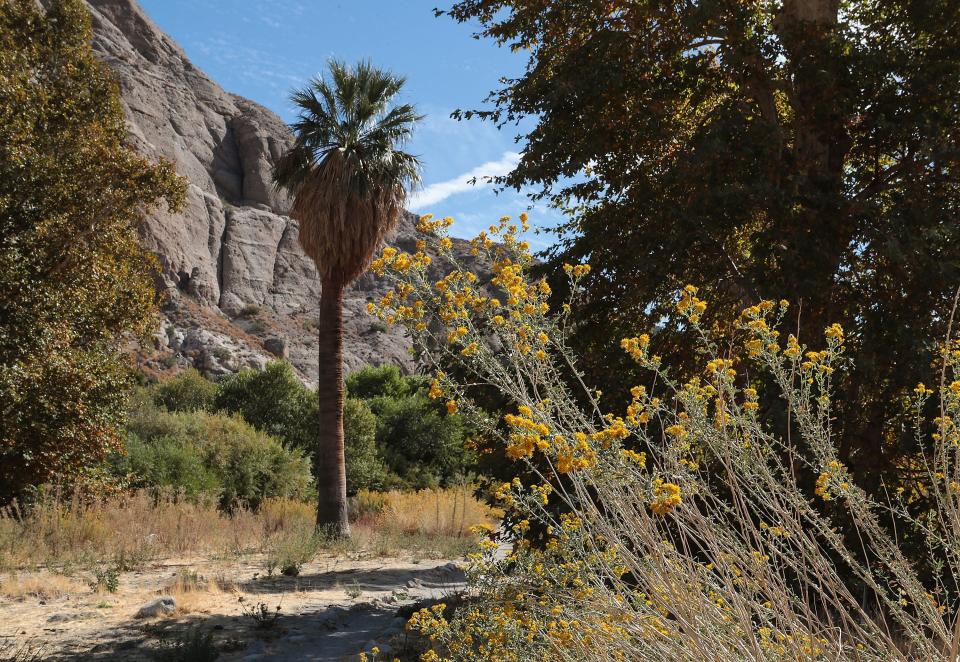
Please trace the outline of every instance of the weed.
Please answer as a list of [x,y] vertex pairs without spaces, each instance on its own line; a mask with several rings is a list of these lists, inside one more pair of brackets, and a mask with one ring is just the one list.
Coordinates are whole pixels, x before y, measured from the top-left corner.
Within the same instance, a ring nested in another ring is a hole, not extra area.
[[86,592],[89,586],[76,580],[58,573],[32,574],[14,575],[4,578],[0,578],[0,596],[16,600],[23,600],[27,598],[35,598],[41,600],[50,600]]
[[119,569],[115,566],[106,566],[108,567],[98,568],[94,570],[95,581],[91,584],[93,589],[99,591],[105,591],[109,593],[116,593],[119,587]]
[[42,647],[34,647],[31,642],[19,643],[15,641],[0,641],[0,659],[4,662],[38,662],[43,659],[42,655],[43,651]]
[[276,624],[280,616],[281,606],[279,603],[273,610],[264,602],[259,601],[252,605],[246,604],[242,595],[239,600],[243,614],[254,621],[257,627],[261,629],[272,629]]
[[214,643],[212,632],[203,633],[199,628],[191,628],[175,641],[160,649],[154,658],[163,662],[210,662],[217,659],[220,654]]
[[262,561],[261,565],[265,571],[268,578],[272,578],[279,566],[279,561],[277,557],[268,553]]
[[222,362],[231,360],[233,356],[232,352],[226,347],[221,346],[217,346],[212,350],[213,356]]
[[239,313],[239,317],[250,318],[255,317],[260,314],[261,310],[261,306],[254,304],[245,304],[241,309]]

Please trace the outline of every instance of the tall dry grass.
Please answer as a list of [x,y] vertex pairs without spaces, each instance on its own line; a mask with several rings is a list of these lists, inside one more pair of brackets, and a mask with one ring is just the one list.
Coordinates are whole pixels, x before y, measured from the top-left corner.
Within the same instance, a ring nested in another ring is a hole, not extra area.
[[48,496],[26,508],[14,506],[0,516],[0,568],[84,564],[113,560],[123,565],[136,565],[150,559],[195,554],[241,554],[255,551],[265,533],[266,515],[277,507],[273,503],[266,505],[260,513],[239,509],[230,515],[220,512],[212,500],[192,502],[171,497],[156,499],[143,491],[127,496],[92,502]]
[[[124,570],[153,560],[190,556],[240,557],[257,554],[274,555],[282,565],[285,556],[304,562],[320,550],[344,551],[344,545],[314,539],[315,504],[281,498],[267,499],[257,511],[240,508],[228,514],[217,508],[215,499],[192,501],[169,495],[158,499],[144,491],[119,497],[93,502],[48,496],[25,508],[15,506],[0,514],[0,570],[19,570],[42,567],[65,569],[76,566],[89,567],[109,561]],[[351,550],[381,553],[409,551],[468,550],[476,541],[468,532],[471,525],[493,521],[495,513],[475,499],[469,486],[416,492],[362,493],[356,500],[355,540],[347,544]]]
[[365,512],[361,509],[360,523],[379,530],[402,534],[430,535],[457,538],[472,537],[470,530],[472,526],[495,523],[500,512],[475,499],[473,485],[462,485],[445,489],[427,489],[416,491],[362,492],[357,495],[357,502],[369,504]]

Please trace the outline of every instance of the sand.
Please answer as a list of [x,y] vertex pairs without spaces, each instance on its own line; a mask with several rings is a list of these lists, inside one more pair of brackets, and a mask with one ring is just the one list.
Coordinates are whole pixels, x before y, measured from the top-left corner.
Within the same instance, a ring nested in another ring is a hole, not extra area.
[[[25,646],[41,660],[152,660],[158,651],[173,644],[193,627],[212,634],[221,660],[309,660],[324,661],[357,660],[357,654],[375,643],[388,654],[380,657],[388,659],[412,645],[397,611],[421,601],[441,599],[464,589],[464,575],[456,563],[445,560],[420,560],[413,558],[379,558],[375,559],[323,557],[303,567],[299,577],[267,576],[255,556],[236,561],[185,558],[161,562],[140,571],[121,573],[116,593],[94,590],[78,580],[86,576],[79,574],[45,597],[34,594],[0,597],[0,659]],[[178,606],[174,614],[145,619],[134,618],[139,608],[162,595],[173,595]],[[45,572],[18,574],[23,586],[44,586]],[[248,613],[262,604],[275,621],[262,625]],[[200,580],[192,591],[177,585],[177,577],[195,576]]]

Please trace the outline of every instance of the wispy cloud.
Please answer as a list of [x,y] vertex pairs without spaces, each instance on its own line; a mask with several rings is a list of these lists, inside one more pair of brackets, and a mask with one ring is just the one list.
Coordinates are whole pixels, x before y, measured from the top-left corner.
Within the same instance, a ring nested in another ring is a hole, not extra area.
[[498,160],[486,162],[454,178],[429,185],[412,195],[408,204],[408,208],[413,211],[422,211],[427,207],[437,204],[457,194],[481,189],[490,186],[486,178],[505,175],[515,168],[520,159],[520,154],[512,151],[506,151]]

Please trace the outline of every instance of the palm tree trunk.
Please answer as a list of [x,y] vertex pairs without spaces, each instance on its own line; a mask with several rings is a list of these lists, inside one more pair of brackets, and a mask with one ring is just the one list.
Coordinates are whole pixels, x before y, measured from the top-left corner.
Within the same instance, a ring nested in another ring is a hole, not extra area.
[[347,508],[343,420],[344,389],[343,374],[343,322],[342,309],[344,284],[333,280],[322,282],[319,312],[318,377],[319,422],[316,462],[316,475],[318,490],[317,527],[336,537],[345,537],[350,535]]

